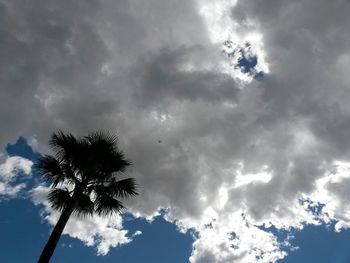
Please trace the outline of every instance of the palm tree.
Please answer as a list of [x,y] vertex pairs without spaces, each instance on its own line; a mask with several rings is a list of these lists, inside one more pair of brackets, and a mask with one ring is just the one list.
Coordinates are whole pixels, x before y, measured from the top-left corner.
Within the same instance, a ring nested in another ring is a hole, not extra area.
[[61,211],[60,217],[48,240],[37,263],[46,263],[50,260],[64,228],[72,213],[79,215],[91,215],[95,213],[99,215],[107,215],[120,212],[124,210],[122,202],[118,199],[127,197],[137,195],[136,184],[134,178],[120,179],[120,174],[124,172],[131,164],[124,156],[123,152],[118,149],[117,144],[117,137],[111,135],[103,132],[92,133],[84,137],[77,138],[71,134],[66,134],[61,131],[53,134],[49,142],[55,153],[55,156],[48,155],[42,156],[37,162],[35,166],[37,172],[45,178],[51,185],[51,190],[47,196],[52,208]]

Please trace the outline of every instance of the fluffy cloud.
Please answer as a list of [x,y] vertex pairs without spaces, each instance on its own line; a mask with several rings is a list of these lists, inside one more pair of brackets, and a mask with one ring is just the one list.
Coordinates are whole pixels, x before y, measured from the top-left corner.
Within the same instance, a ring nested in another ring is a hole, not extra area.
[[[141,197],[127,203],[134,215],[152,217],[162,208],[168,209],[167,219],[176,222],[182,231],[191,228],[198,230],[198,238],[194,244],[191,262],[273,262],[287,254],[283,251],[288,244],[281,243],[263,227],[273,226],[280,229],[301,228],[306,224],[318,224],[338,219],[337,230],[349,226],[347,209],[349,186],[347,177],[338,175],[350,158],[350,144],[347,138],[350,133],[350,116],[347,66],[349,62],[349,5],[346,0],[326,1],[303,0],[299,1],[165,1],[74,1],[2,1],[0,3],[0,47],[2,58],[0,67],[1,101],[1,118],[7,125],[1,126],[0,141],[3,145],[19,135],[34,137],[42,151],[46,150],[46,141],[50,133],[59,127],[80,135],[98,129],[117,130],[120,135],[120,144],[134,164],[131,172],[141,187]],[[258,81],[251,72],[246,72],[245,63],[256,63],[254,72],[264,72],[264,77]],[[89,238],[99,233],[84,234],[81,230],[81,239],[88,244],[96,244]],[[122,243],[127,242],[123,233],[116,232]],[[319,213],[312,211],[321,204],[325,205]],[[119,243],[115,239],[107,246]]]
[[[63,233],[83,241],[86,246],[96,246],[98,255],[105,255],[109,252],[110,248],[116,247],[123,244],[129,243],[132,239],[127,236],[128,231],[123,229],[121,216],[114,214],[108,217],[101,217],[96,215],[84,217],[80,217],[73,214],[69,220],[65,228]],[[53,210],[47,200],[48,188],[44,186],[38,186],[32,190],[32,197],[33,201],[36,205],[40,205],[44,207],[42,215],[47,222],[51,225],[55,225],[58,220],[60,213]],[[136,236],[140,234],[139,230],[132,235]]]
[[350,216],[349,209],[350,207],[348,203],[349,197],[350,170],[350,162],[342,162],[338,161],[333,164],[333,169],[327,174],[321,178],[316,181],[316,188],[314,192],[308,196],[313,202],[318,209],[316,211],[321,219],[326,222],[335,221],[335,230],[339,231],[343,229],[350,228]]
[[29,160],[18,156],[14,156],[10,157],[1,158],[0,171],[0,198],[12,198],[17,196],[18,194],[26,185],[24,182],[19,182],[17,179],[23,175],[27,177],[30,175],[33,163]]

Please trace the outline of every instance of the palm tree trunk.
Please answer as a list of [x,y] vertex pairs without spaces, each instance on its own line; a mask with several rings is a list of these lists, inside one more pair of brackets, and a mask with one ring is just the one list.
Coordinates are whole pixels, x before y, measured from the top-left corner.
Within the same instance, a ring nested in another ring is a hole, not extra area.
[[61,215],[52,232],[47,243],[44,248],[38,261],[38,263],[48,263],[53,254],[54,251],[62,233],[68,221],[70,216],[74,210],[75,202],[73,202],[63,210]]

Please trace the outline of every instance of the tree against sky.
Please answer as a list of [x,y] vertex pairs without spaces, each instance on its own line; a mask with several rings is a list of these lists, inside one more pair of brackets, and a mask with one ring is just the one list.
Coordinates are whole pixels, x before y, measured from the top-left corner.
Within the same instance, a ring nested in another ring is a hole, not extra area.
[[106,215],[122,212],[125,208],[120,200],[131,196],[138,195],[134,178],[121,179],[121,176],[131,164],[125,157],[123,153],[117,146],[117,137],[103,132],[92,133],[82,138],[78,138],[71,134],[67,134],[62,132],[53,133],[49,143],[56,155],[43,155],[37,162],[35,167],[37,172],[45,178],[51,185],[51,190],[48,196],[48,200],[54,209],[61,211],[60,217],[50,236],[48,241],[43,250],[38,262],[39,263],[49,262],[61,235],[72,213],[80,215],[92,215],[96,213],[99,215]]

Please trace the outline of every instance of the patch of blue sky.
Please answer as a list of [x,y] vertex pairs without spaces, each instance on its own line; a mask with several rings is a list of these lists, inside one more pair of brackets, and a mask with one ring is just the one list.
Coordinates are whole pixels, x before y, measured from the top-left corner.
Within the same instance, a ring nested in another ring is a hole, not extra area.
[[255,70],[258,62],[258,58],[257,55],[253,55],[250,51],[250,47],[251,47],[249,43],[246,43],[245,48],[241,48],[237,51],[240,53],[240,58],[238,59],[238,63],[234,66],[240,69],[242,73],[245,73],[251,76],[255,79],[257,80],[261,80],[264,76],[264,72]]
[[319,203],[318,202],[316,203],[309,199],[301,198],[303,199],[299,199],[299,201],[300,205],[305,206],[307,210],[315,216],[317,217],[322,216],[323,212],[323,208],[325,207],[325,204]]
[[344,230],[338,233],[334,231],[334,222],[330,225],[323,225],[315,226],[313,225],[305,226],[303,230],[293,232],[294,239],[290,240],[292,246],[296,246],[299,248],[293,251],[289,251],[288,256],[277,262],[280,263],[295,263],[306,262],[329,263],[350,263],[350,252],[349,248],[350,238],[350,230]]
[[[278,263],[301,263],[305,262],[330,263],[350,263],[350,251],[347,246],[350,242],[350,230],[344,230],[340,232],[335,232],[334,229],[335,221],[329,224],[315,225],[307,225],[301,230],[292,229],[290,230],[280,230],[272,226],[268,228],[261,227],[262,230],[270,232],[274,234],[281,245],[281,249],[287,252],[289,254],[285,258],[278,261]],[[285,242],[287,239],[288,243]]]
[[258,63],[258,56],[252,52],[251,45],[249,42],[245,43],[244,46],[240,46],[236,45],[231,41],[225,41],[224,44],[224,52],[229,58],[233,59],[233,65],[235,69],[239,69],[241,72],[253,77],[254,79],[259,80],[259,81],[263,79],[265,73],[262,71],[257,70],[256,67]]

